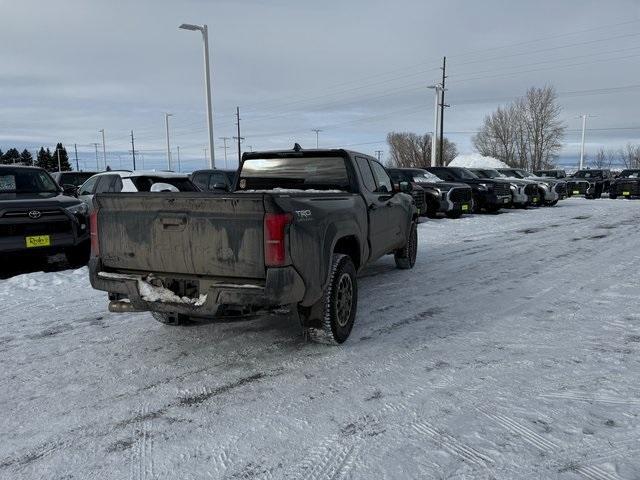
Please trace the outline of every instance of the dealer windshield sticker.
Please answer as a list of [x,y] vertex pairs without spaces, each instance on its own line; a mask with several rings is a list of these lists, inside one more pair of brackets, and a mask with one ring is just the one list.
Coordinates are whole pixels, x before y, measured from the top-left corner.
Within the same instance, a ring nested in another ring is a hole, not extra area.
[[13,175],[3,175],[5,176],[0,176],[0,191],[15,191],[16,189],[16,185],[15,176]]

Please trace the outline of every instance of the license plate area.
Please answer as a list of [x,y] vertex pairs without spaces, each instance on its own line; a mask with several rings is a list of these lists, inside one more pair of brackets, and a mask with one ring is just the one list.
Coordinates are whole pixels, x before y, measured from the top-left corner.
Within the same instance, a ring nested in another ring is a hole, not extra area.
[[51,245],[51,240],[50,235],[38,235],[36,236],[29,236],[25,237],[25,243],[27,248],[47,247]]
[[623,196],[630,196],[630,192],[628,191],[624,191],[623,194]]
[[579,195],[581,193],[577,190],[573,190],[573,194],[575,195]]
[[469,206],[467,204],[463,204],[461,207],[462,212],[463,211],[467,211],[469,210]]

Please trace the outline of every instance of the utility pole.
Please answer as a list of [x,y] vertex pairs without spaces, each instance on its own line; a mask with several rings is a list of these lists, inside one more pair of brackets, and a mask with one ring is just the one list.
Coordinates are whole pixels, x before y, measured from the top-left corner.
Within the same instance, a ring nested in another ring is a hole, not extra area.
[[584,159],[585,141],[586,119],[591,116],[587,114],[583,114],[578,118],[582,118],[582,130],[581,141],[580,160],[579,169],[582,170],[584,166]]
[[170,139],[169,138],[169,117],[173,115],[170,113],[165,113],[166,136],[167,148],[167,160],[168,170],[171,170],[172,167],[171,162]]
[[99,171],[100,171],[99,161],[98,156],[98,143],[94,143],[95,150],[96,164],[96,170]]
[[440,165],[444,165],[444,144],[443,129],[444,121],[445,95],[446,87],[445,89],[446,73],[446,57],[447,56],[443,57],[442,74],[441,92],[440,115],[440,121],[439,156],[439,161]]
[[177,146],[177,156],[178,168],[178,172],[181,172],[180,153],[180,148],[181,147]]
[[223,140],[224,156],[225,168],[228,168],[227,157],[227,149],[229,148],[227,145],[227,141],[231,139],[231,137],[219,137],[219,139]]
[[79,165],[77,149],[77,144],[74,143],[75,158],[76,162],[76,170],[79,171]]
[[431,155],[430,166],[432,167],[436,166],[436,156],[437,150],[438,132],[439,112],[440,96],[440,92],[442,88],[441,84],[437,84],[427,87],[430,89],[434,89],[434,96],[435,100],[434,107],[434,127],[432,136],[431,141]]
[[244,140],[244,137],[241,137],[240,132],[240,124],[239,107],[237,107],[236,115],[237,119],[237,137],[232,138],[237,139],[238,157],[238,163],[240,166],[241,160],[241,140]]
[[102,137],[103,155],[103,159],[105,167],[105,171],[106,169],[107,164],[106,155],[105,134],[105,130],[103,129],[102,129],[99,131],[102,133]]
[[316,149],[320,148],[319,147],[319,133],[323,131],[324,130],[319,129],[315,128],[317,129],[312,129],[312,131],[316,133]]
[[136,168],[136,161],[135,152],[134,137],[134,133],[132,129],[131,132],[131,139],[132,151],[133,169],[135,172]]
[[380,162],[381,160],[381,156],[383,152],[382,150],[376,150],[375,152],[377,156],[378,161]]

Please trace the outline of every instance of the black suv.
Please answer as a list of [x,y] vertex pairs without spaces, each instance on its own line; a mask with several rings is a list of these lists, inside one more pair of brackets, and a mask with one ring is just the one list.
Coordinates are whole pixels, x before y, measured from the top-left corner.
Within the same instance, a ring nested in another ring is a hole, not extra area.
[[[434,219],[438,213],[443,213],[450,218],[458,218],[464,213],[470,213],[473,207],[472,194],[471,188],[463,183],[455,183],[445,182],[434,174],[423,169],[413,168],[388,168],[387,170],[396,185],[404,181],[411,185],[411,193],[421,214]],[[424,198],[416,199],[416,191]]]
[[636,197],[640,197],[640,169],[624,169],[619,175],[610,185],[609,196],[610,198],[614,199],[620,196],[627,198]]
[[482,179],[466,168],[460,167],[428,167],[427,170],[443,180],[450,182],[457,182],[467,184],[472,190],[474,207],[474,211],[478,212],[483,209],[492,213],[496,212],[502,208],[511,206],[512,199],[510,182],[508,180],[490,179]]
[[57,183],[68,193],[72,193],[87,180],[98,172],[82,171],[67,171],[63,172],[56,172],[52,173],[52,176]]
[[607,169],[584,169],[578,171],[571,177],[567,181],[568,194],[571,196],[584,195],[585,198],[600,198],[603,193],[608,192],[613,179],[611,172]]
[[62,189],[44,169],[34,167],[0,166],[0,256],[22,254],[48,255],[58,253],[65,253],[70,263],[75,266],[85,264],[89,256],[89,225],[86,205],[78,199],[64,195]]
[[547,170],[534,170],[533,172],[536,176],[541,177],[548,177],[552,178],[563,179],[567,177],[565,170],[557,169],[549,169]]
[[233,170],[206,169],[202,170],[194,171],[189,177],[192,182],[202,191],[208,191],[222,193],[232,191],[235,185],[237,171]]

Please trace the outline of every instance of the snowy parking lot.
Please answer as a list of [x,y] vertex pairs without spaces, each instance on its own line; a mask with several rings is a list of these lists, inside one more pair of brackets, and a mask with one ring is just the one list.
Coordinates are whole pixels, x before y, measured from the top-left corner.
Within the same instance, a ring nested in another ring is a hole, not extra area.
[[285,314],[183,327],[162,326],[148,314],[110,314],[105,294],[90,288],[86,270],[31,273],[0,281],[1,322],[0,343],[0,403],[1,407],[0,478],[15,479],[223,479],[328,479],[483,478],[640,479],[640,203],[634,201],[569,199],[552,208],[427,221],[420,225],[418,263],[412,271],[396,270],[392,257],[386,257],[361,273],[358,314],[351,338],[341,348],[304,343],[294,316]]

